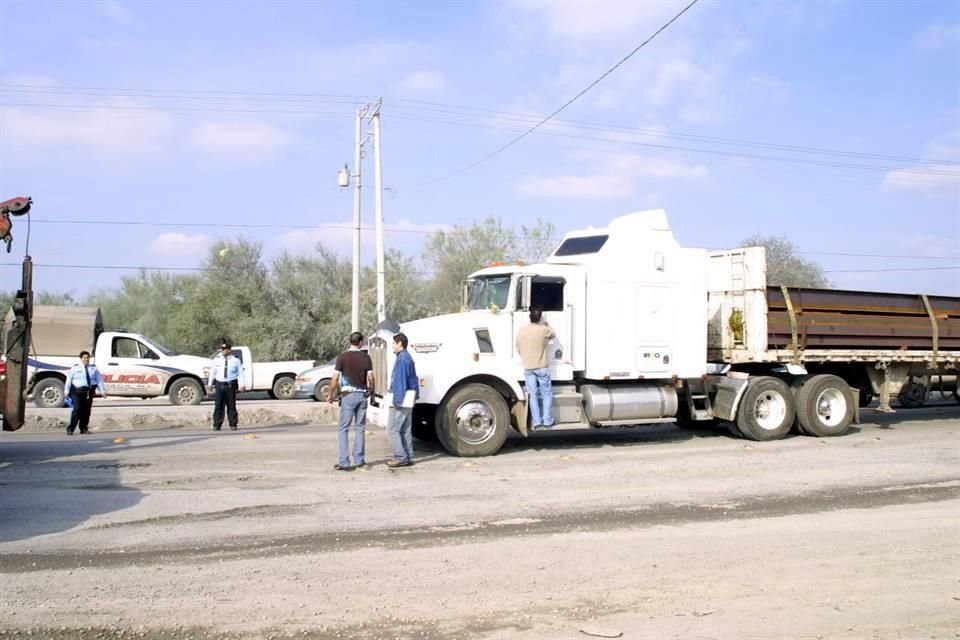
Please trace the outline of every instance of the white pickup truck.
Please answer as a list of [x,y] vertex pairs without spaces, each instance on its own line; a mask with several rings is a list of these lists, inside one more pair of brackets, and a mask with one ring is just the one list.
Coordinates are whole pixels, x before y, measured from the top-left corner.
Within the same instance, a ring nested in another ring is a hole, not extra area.
[[[242,386],[249,391],[265,391],[274,399],[288,400],[295,398],[295,390],[296,380],[299,373],[315,366],[316,362],[311,360],[293,361],[259,362],[254,361],[250,349],[246,347],[234,347],[231,353],[239,358],[244,363]],[[211,357],[218,354],[214,353]]]
[[[177,405],[197,405],[203,400],[212,358],[175,353],[145,335],[124,331],[103,331],[100,310],[93,307],[36,306],[34,310],[31,356],[28,360],[29,392],[37,406],[51,408],[63,407],[65,377],[70,368],[79,361],[78,354],[83,349],[91,351],[91,360],[103,374],[107,395],[146,398],[168,395],[171,403]],[[236,347],[234,351],[244,361],[244,385],[247,390],[266,391],[276,398],[293,398],[296,375],[302,370],[313,366],[313,361],[253,363],[249,347]]]

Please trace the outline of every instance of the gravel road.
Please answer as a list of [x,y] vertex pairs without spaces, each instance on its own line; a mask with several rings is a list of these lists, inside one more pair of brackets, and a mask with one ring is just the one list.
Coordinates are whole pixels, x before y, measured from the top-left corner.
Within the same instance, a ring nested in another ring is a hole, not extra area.
[[960,406],[949,404],[888,415],[866,410],[863,423],[843,438],[794,437],[771,443],[751,443],[710,431],[683,431],[667,425],[593,433],[548,433],[509,440],[500,455],[481,459],[451,458],[435,445],[419,443],[416,466],[389,470],[384,432],[369,430],[367,471],[334,472],[336,435],[329,423],[291,412],[294,405],[313,412],[322,404],[278,403],[301,424],[246,428],[234,433],[187,427],[96,432],[82,438],[41,430],[0,436],[0,638],[276,638],[570,639],[596,637],[662,638],[959,638],[960,621]]

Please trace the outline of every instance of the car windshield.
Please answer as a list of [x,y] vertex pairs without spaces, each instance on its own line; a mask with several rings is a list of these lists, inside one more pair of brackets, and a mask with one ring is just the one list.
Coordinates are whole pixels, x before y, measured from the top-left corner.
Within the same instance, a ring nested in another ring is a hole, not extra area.
[[468,281],[467,286],[466,306],[467,310],[486,309],[494,305],[500,309],[506,308],[511,279],[511,274],[489,276],[480,276]]

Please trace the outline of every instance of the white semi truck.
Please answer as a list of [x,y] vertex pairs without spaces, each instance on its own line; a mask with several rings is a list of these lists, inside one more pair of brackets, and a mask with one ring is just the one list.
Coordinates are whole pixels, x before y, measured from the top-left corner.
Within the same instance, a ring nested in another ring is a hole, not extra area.
[[517,331],[528,322],[530,308],[539,308],[557,335],[549,349],[556,430],[617,427],[669,422],[685,425],[723,423],[735,434],[754,440],[778,440],[793,429],[813,436],[843,435],[858,416],[858,404],[880,395],[880,408],[889,410],[889,399],[911,383],[926,384],[931,376],[955,375],[960,364],[960,298],[767,287],[765,249],[758,247],[711,253],[678,245],[663,210],[653,210],[617,217],[607,227],[570,231],[543,264],[494,266],[474,272],[464,285],[463,312],[403,323],[383,322],[369,344],[378,384],[372,399],[371,420],[386,422],[392,335],[401,328],[408,337],[422,386],[414,414],[414,433],[419,438],[438,438],[449,452],[463,456],[491,455],[500,449],[511,427],[526,436],[529,411],[522,367],[514,345]]

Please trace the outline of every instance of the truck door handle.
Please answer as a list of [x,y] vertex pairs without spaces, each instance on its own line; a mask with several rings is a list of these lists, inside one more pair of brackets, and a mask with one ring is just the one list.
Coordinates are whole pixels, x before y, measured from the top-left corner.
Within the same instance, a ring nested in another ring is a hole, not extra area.
[[118,363],[114,362],[110,362],[109,361],[108,366],[117,366]]

